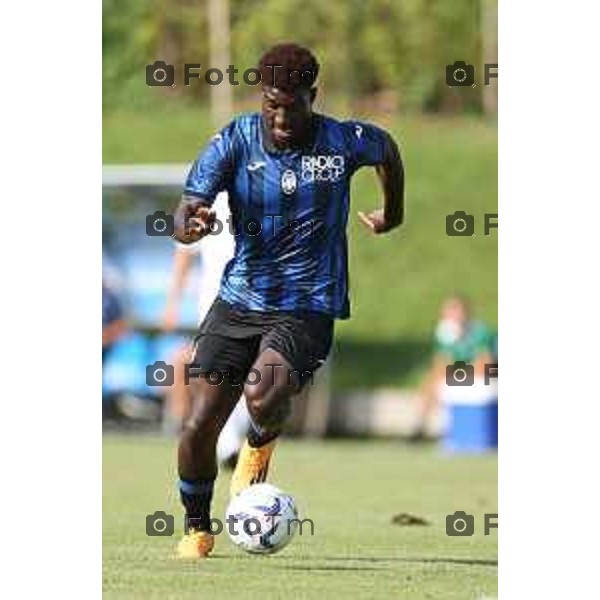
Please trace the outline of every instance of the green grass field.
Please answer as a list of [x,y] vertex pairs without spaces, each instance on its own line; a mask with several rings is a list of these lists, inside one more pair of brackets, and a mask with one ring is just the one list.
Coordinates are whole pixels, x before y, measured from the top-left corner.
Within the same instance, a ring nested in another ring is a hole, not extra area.
[[[413,449],[392,441],[283,441],[278,448],[270,480],[295,495],[302,516],[314,520],[315,534],[299,536],[280,555],[252,557],[235,548],[225,534],[218,537],[213,558],[199,562],[182,562],[173,558],[177,537],[148,537],[145,533],[145,515],[161,509],[175,515],[176,529],[181,527],[182,518],[176,493],[175,442],[151,437],[129,437],[105,435],[103,447],[103,583],[105,600],[118,599],[168,600],[227,599],[281,599],[394,598],[412,600],[462,600],[492,598],[497,596],[497,529],[486,537],[483,532],[483,513],[497,513],[497,457],[447,457],[436,448]],[[460,509],[475,515],[475,534],[471,537],[448,537],[445,533],[445,515]],[[390,524],[393,515],[402,511],[428,520],[429,526],[401,526]],[[226,473],[216,489],[213,517],[223,518],[228,480]]]

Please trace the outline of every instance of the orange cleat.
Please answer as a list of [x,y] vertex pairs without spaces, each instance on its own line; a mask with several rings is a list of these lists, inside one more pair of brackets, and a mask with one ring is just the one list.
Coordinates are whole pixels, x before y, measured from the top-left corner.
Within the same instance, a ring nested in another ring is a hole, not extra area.
[[181,539],[178,545],[178,556],[181,558],[205,558],[210,554],[214,546],[214,537],[211,533],[202,531],[194,531],[192,530]]
[[245,441],[239,455],[238,461],[230,483],[230,495],[232,498],[247,487],[256,483],[261,483],[265,482],[268,472],[270,460],[277,440],[273,440],[259,448],[253,448],[249,446],[247,441]]

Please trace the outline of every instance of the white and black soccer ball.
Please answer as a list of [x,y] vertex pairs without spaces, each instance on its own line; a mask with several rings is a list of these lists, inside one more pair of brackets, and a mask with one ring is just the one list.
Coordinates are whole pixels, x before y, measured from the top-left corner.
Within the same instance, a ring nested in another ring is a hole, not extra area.
[[226,528],[229,536],[235,545],[250,553],[269,554],[277,552],[284,548],[294,537],[298,524],[298,514],[294,499],[290,496],[271,484],[262,483],[253,485],[245,489],[232,499],[226,511]]

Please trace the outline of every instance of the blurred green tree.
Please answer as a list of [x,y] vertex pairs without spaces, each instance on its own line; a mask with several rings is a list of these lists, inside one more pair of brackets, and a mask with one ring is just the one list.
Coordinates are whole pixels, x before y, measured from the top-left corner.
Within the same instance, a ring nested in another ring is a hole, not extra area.
[[[481,109],[481,86],[468,91],[447,87],[444,68],[458,59],[477,65],[482,63],[482,2],[486,2],[489,10],[490,0],[370,0],[328,0],[230,0],[231,22],[232,60],[239,70],[238,81],[246,68],[254,67],[261,53],[271,44],[291,39],[311,47],[321,59],[323,69],[320,85],[330,95],[354,103],[371,102],[384,98],[386,108],[407,110],[459,111]],[[204,69],[210,68],[206,0],[103,0],[103,57],[104,107],[109,108],[144,104],[157,96],[148,94],[145,85],[145,65],[161,59],[180,67],[186,62],[201,63]],[[192,101],[206,101],[209,87],[202,81],[185,89],[181,84],[181,68],[177,68],[178,84],[175,88],[165,88],[162,93],[180,95]],[[236,98],[242,99],[257,90],[241,85],[235,89]],[[491,0],[493,11],[497,0]]]

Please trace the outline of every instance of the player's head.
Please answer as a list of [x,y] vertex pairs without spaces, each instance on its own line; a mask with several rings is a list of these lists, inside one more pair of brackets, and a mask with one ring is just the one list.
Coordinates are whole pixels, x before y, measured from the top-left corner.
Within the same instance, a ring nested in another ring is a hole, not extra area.
[[445,320],[457,322],[461,325],[468,321],[470,312],[467,300],[463,297],[459,295],[454,295],[449,297],[443,302],[441,312],[441,320]]
[[319,70],[319,63],[310,50],[293,43],[284,43],[273,46],[262,57],[259,63],[262,85],[262,112],[265,128],[273,145],[281,149],[301,145],[309,135],[312,122],[312,107],[316,94],[315,84]]
[[436,329],[436,337],[446,343],[455,343],[462,338],[467,329],[469,317],[469,308],[466,299],[458,295],[454,295],[445,299],[441,307],[439,320]]

